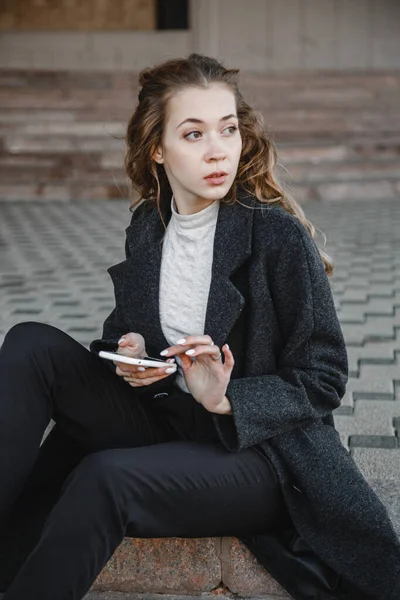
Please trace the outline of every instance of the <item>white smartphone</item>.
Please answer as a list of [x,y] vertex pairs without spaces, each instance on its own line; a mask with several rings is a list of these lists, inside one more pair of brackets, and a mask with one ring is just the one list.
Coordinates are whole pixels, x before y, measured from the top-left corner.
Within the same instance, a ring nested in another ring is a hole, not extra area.
[[176,366],[175,362],[168,363],[158,359],[150,358],[143,359],[125,356],[117,353],[110,352],[104,351],[100,351],[99,356],[106,359],[127,364],[128,364],[146,367],[169,367]]

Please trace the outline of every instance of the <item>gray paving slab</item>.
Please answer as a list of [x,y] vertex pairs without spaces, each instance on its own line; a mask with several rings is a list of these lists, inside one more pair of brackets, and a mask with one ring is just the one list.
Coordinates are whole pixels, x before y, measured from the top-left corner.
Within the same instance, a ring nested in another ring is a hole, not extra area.
[[[400,443],[400,201],[395,200],[378,202],[350,202],[340,201],[329,203],[308,202],[304,207],[306,214],[327,237],[326,250],[335,258],[335,275],[330,279],[336,307],[348,348],[350,376],[346,394],[340,407],[335,411],[335,421],[343,442],[359,465],[366,469],[367,478],[376,485],[384,500],[391,508],[394,519],[400,523]],[[8,329],[14,324],[29,320],[45,322],[61,328],[87,347],[91,340],[100,334],[103,321],[115,305],[112,284],[106,269],[124,258],[125,229],[130,221],[129,202],[116,200],[68,203],[22,202],[0,202],[0,343]],[[321,235],[317,243],[324,244]]]

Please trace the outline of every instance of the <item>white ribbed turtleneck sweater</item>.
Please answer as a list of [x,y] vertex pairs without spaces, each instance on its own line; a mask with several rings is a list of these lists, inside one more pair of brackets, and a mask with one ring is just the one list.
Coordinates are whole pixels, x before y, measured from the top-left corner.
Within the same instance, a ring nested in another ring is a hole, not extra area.
[[[170,345],[175,344],[177,340],[187,335],[203,335],[204,331],[206,311],[211,280],[211,276],[215,230],[219,211],[220,202],[216,201],[204,209],[194,214],[186,215],[178,213],[174,197],[170,200],[172,214],[163,239],[159,297],[160,313],[160,320],[163,333]],[[175,357],[178,367],[176,383],[183,391],[188,392],[180,365],[179,357]]]

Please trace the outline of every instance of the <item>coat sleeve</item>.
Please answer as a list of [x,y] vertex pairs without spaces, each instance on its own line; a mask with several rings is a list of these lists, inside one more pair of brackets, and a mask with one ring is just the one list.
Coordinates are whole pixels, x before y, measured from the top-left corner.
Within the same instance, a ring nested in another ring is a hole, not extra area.
[[228,385],[226,394],[232,406],[232,415],[212,415],[223,444],[231,451],[239,451],[314,420],[328,416],[338,407],[344,394],[348,377],[348,361],[344,338],[337,315],[329,282],[317,246],[301,222],[292,224],[278,251],[271,267],[271,292],[282,340],[282,348],[277,359],[277,373],[233,379]]
[[[121,312],[121,304],[120,300],[121,284],[120,286],[117,276],[113,280],[114,286],[115,306],[111,313],[104,321],[103,326],[102,335],[100,339],[93,340],[90,345],[90,351],[97,353],[101,350],[115,352],[118,347],[118,341],[123,334],[128,332],[128,327],[123,318]],[[127,241],[125,243],[125,254],[126,258],[130,258],[130,253]],[[110,361],[106,361],[110,366],[115,370],[114,364]],[[111,273],[113,267],[109,267],[108,272]]]
[[[119,276],[119,272],[118,265],[114,265],[107,270],[112,279],[114,287],[115,307],[110,314],[104,321],[102,335],[100,339],[93,340],[90,345],[90,351],[97,353],[101,350],[112,351],[116,351],[120,337],[129,331],[128,327],[123,318],[121,308],[121,294],[123,282]],[[140,219],[145,212],[147,203],[143,202],[137,206],[132,215],[130,226],[135,222]],[[129,247],[127,235],[125,241],[125,259],[130,258],[131,254]],[[104,361],[115,370],[114,364],[109,361]]]
[[[91,352],[98,354],[100,350],[115,352],[118,347],[118,342],[122,335],[129,332],[129,327],[126,323],[122,315],[121,304],[121,295],[123,282],[120,279],[118,265],[114,265],[107,270],[112,277],[114,286],[115,306],[111,313],[104,321],[103,326],[102,337],[92,341],[89,348]],[[159,392],[163,392],[171,388],[176,378],[177,372],[166,379],[156,381],[150,385],[134,388],[136,395],[140,396],[153,395]],[[114,374],[116,370],[114,362],[101,358],[101,359]],[[127,260],[131,255],[128,243],[126,238],[125,245],[125,255]],[[135,211],[132,220],[139,214],[140,205]]]

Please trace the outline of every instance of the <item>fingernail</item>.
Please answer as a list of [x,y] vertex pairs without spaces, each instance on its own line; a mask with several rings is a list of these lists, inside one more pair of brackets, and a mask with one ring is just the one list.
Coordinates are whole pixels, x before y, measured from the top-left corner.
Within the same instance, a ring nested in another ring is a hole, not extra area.
[[142,371],[142,372],[146,370],[144,367],[138,367],[138,371]]
[[160,355],[164,356],[168,354],[168,350],[167,349],[162,351],[161,350]]
[[195,350],[193,349],[191,349],[187,351],[186,350],[185,354],[190,355],[194,354],[195,352]]
[[186,343],[186,339],[184,338],[180,339],[175,343],[178,344],[184,344]]
[[227,347],[225,348],[229,350],[229,345],[228,344],[224,345]]
[[172,373],[176,371],[176,368],[167,368],[165,372],[168,373]]
[[126,338],[122,337],[121,337],[118,342],[119,345],[123,340],[124,342]]

